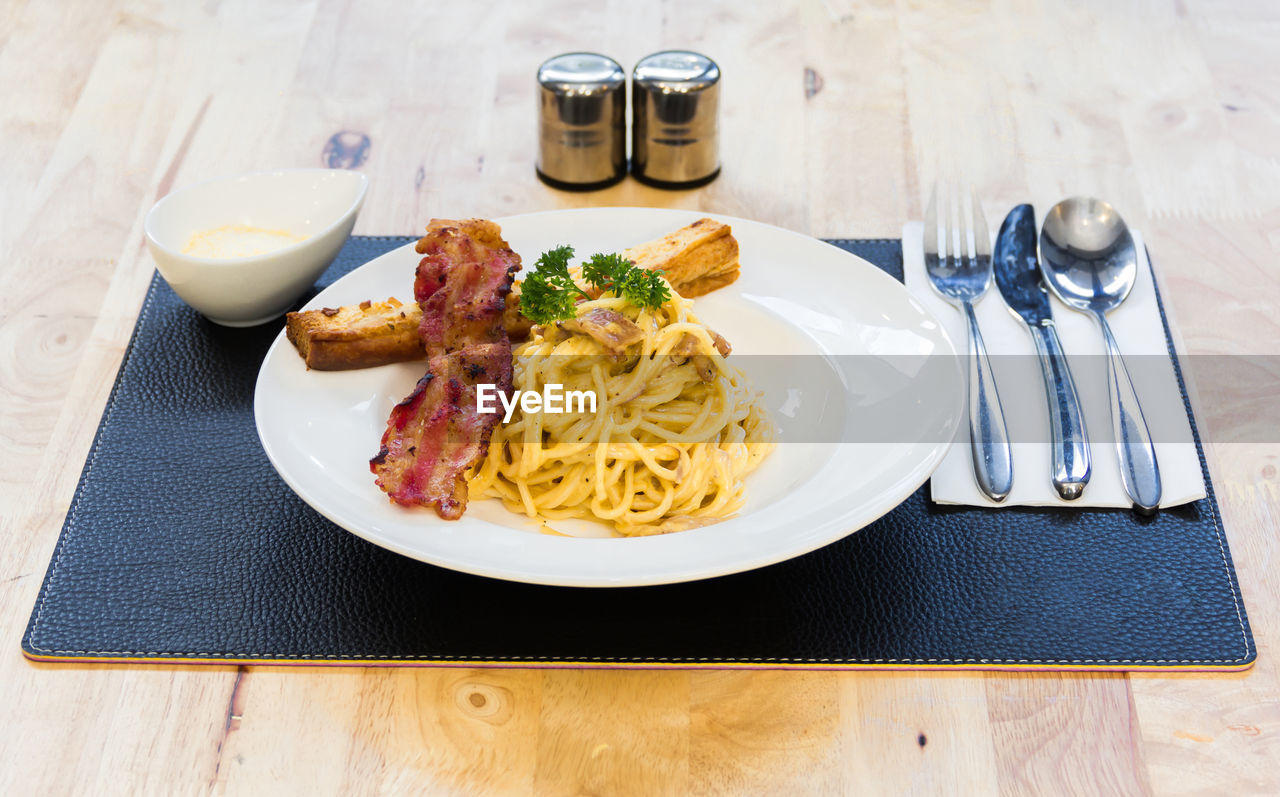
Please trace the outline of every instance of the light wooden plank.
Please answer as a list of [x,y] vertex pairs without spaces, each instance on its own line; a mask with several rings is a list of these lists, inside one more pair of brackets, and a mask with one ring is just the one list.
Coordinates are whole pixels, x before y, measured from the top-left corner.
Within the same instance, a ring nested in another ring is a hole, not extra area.
[[852,673],[840,679],[844,783],[851,792],[874,794],[995,794],[1000,781],[995,739],[988,715],[983,673],[923,673]]
[[548,671],[542,685],[533,791],[540,794],[684,794],[690,791],[690,674],[681,672],[585,671]]
[[1073,676],[994,674],[987,677],[987,704],[999,762],[1000,793],[1005,794],[1077,794],[1091,792],[1114,794],[1150,794],[1137,719],[1132,709],[1126,675],[1077,675]]
[[849,793],[844,777],[840,736],[842,706],[838,673],[811,673],[730,671],[694,674],[691,684],[689,769],[692,791],[701,794],[782,793],[836,794]]

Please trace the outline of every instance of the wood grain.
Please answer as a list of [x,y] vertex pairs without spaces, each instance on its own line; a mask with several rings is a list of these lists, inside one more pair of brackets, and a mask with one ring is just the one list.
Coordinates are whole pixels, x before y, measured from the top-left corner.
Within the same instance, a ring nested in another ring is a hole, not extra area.
[[[937,176],[959,175],[975,183],[991,218],[1021,200],[1044,206],[1070,193],[1103,194],[1146,234],[1186,353],[1274,355],[1280,338],[1280,144],[1280,12],[1263,0],[1056,4],[1025,1],[807,0],[762,4],[447,2],[415,7],[389,2],[165,2],[126,0],[84,4],[10,1],[0,4],[0,85],[5,86],[0,208],[0,555],[1,687],[6,723],[0,742],[0,793],[794,793],[1275,793],[1280,791],[1280,668],[1270,653],[1280,636],[1278,444],[1255,422],[1266,399],[1191,373],[1214,481],[1261,657],[1250,673],[1212,676],[503,670],[300,669],[32,665],[17,648],[152,270],[140,227],[150,204],[176,187],[219,175],[272,167],[341,164],[369,173],[373,185],[355,232],[412,234],[432,215],[496,215],[592,205],[682,207],[749,217],[821,236],[895,236]],[[533,72],[544,57],[574,48],[598,49],[629,66],[646,53],[682,45],[717,57],[724,71],[723,176],[698,191],[664,192],[629,181],[592,195],[552,191],[533,177]]]

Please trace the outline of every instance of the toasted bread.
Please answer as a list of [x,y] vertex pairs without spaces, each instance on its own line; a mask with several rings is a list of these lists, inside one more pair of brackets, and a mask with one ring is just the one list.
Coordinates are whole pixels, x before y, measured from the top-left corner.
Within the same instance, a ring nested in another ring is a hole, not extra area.
[[[425,357],[418,329],[421,322],[421,309],[417,304],[405,305],[391,297],[386,302],[355,305],[286,314],[286,335],[308,367],[317,370],[348,370],[419,359]],[[509,293],[504,311],[504,324],[512,341],[526,340],[533,324],[519,312],[518,297]]]
[[308,368],[319,370],[342,370],[368,367],[418,358],[424,356],[418,330],[422,311],[415,305],[404,305],[394,297],[375,304],[369,301],[337,308],[287,313],[286,336],[297,349]]
[[659,239],[624,250],[622,254],[641,268],[653,270],[661,269],[670,283],[682,296],[691,297],[702,295],[736,280],[739,266],[737,241],[733,237],[729,226],[705,217]]
[[733,283],[740,275],[740,269],[736,261],[732,269],[716,274],[703,277],[691,283],[687,283],[677,290],[684,298],[696,298]]

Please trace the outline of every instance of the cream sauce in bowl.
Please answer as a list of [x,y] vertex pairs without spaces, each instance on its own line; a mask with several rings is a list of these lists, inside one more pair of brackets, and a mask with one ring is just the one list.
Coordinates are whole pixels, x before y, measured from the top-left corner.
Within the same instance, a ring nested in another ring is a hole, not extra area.
[[255,256],[270,253],[307,239],[307,235],[300,235],[285,229],[269,229],[236,223],[193,233],[181,251],[185,254],[199,257],[224,259]]

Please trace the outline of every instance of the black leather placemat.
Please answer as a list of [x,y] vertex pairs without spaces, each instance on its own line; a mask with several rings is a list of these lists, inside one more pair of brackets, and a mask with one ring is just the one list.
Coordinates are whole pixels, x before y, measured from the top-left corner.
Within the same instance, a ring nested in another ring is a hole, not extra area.
[[[151,285],[22,643],[28,657],[44,660],[165,660],[406,664],[1065,668],[1106,669],[1240,669],[1256,656],[1206,468],[1207,499],[1144,519],[1128,511],[1011,508],[994,511],[932,505],[926,485],[881,520],[815,553],[751,572],[681,585],[618,589],[539,587],[467,575],[421,563],[371,545],[325,520],[293,494],[271,467],[256,437],[251,400],[259,364],[281,323],[238,331],[213,325],[186,307],[157,275]],[[320,286],[410,238],[353,237],[320,282]],[[901,249],[897,240],[843,240],[832,242],[901,277]]]

